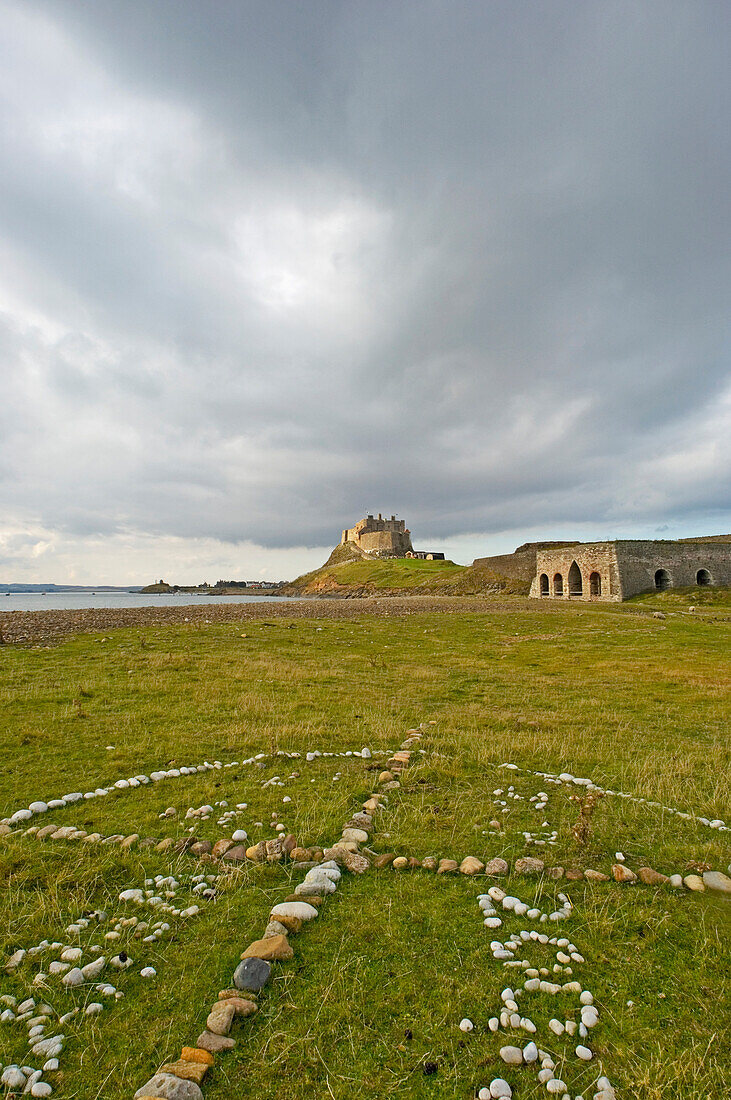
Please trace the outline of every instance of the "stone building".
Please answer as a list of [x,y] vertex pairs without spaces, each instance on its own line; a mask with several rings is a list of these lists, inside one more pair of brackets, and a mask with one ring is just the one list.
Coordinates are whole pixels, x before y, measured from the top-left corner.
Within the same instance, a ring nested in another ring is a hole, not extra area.
[[352,543],[365,554],[374,557],[404,557],[413,550],[409,531],[405,526],[405,521],[396,519],[394,514],[387,520],[379,513],[377,518],[369,515],[359,521],[353,528],[342,530],[341,545]]
[[618,540],[598,543],[580,543],[536,551],[535,574],[529,594],[534,597],[612,601],[620,601],[642,592],[697,585],[731,585],[731,543],[702,541],[688,542]]

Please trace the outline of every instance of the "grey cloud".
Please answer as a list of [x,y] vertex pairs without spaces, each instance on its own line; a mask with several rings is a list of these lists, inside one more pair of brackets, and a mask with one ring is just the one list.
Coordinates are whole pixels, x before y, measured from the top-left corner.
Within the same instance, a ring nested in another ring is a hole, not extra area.
[[[0,133],[11,154],[0,177],[0,245],[6,258],[1,326],[0,507],[73,537],[127,531],[283,547],[328,545],[363,509],[396,511],[435,538],[549,526],[645,524],[649,534],[664,524],[729,527],[728,408],[728,12],[715,3],[368,3],[228,3],[40,2],[5,5],[9,29]],[[691,446],[699,436],[716,446],[715,465]],[[670,460],[688,454],[681,477]]]

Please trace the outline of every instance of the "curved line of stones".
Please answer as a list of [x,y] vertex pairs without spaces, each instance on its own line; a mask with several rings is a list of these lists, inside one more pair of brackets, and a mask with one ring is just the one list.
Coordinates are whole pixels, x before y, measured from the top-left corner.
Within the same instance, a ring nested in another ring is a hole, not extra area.
[[[109,981],[98,981],[106,969],[113,968],[116,972],[115,983],[126,972],[131,974],[134,961],[123,949],[113,958],[101,953],[118,944],[125,931],[129,931],[141,947],[154,945],[171,931],[170,921],[191,919],[199,914],[201,905],[193,904],[181,909],[170,903],[180,889],[189,885],[196,902],[209,902],[217,895],[213,883],[219,877],[202,874],[159,876],[144,881],[157,889],[127,888],[119,894],[120,903],[134,902],[151,910],[151,919],[158,918],[155,925],[123,913],[110,917],[102,909],[81,915],[65,929],[65,937],[76,939],[75,943],[42,941],[33,947],[16,949],[5,965],[6,974],[14,974],[25,963],[54,955],[59,956],[48,964],[48,973],[40,970],[34,976],[25,998],[5,993],[0,996],[0,1023],[7,1025],[21,1024],[27,1027],[29,1050],[26,1061],[44,1059],[41,1070],[27,1064],[0,1065],[0,1085],[6,1086],[12,1095],[18,1090],[36,1097],[51,1096],[53,1089],[42,1075],[58,1072],[66,1036],[63,1029],[46,1036],[46,1030],[51,1023],[61,1029],[83,1009],[83,1016],[96,1016],[105,1010],[105,1001],[119,1001],[125,994]],[[85,1001],[64,1012],[56,1011],[39,996],[53,1000],[51,981],[59,978],[65,992],[83,994]],[[77,940],[88,928],[95,930],[105,925],[110,929],[103,934],[104,946],[95,943],[82,950]],[[156,970],[149,966],[140,968],[139,975],[146,979],[155,979]],[[82,964],[85,950],[94,958]],[[96,993],[101,1000],[88,1000]]]
[[495,768],[530,774],[545,779],[549,782],[576,786],[597,791],[605,795],[618,797],[635,803],[649,806],[679,817],[683,820],[689,820],[721,832],[731,831],[731,827],[722,819],[710,819],[706,817],[685,812],[673,807],[667,806],[657,801],[602,787],[588,778],[582,777],[576,777],[569,773],[549,773],[521,767],[513,763],[490,764]]
[[[143,773],[114,781],[106,786],[85,792],[72,792],[55,799],[32,801],[29,806],[17,809],[11,815],[0,820],[0,835],[8,835],[13,826],[29,821],[35,816],[44,814],[50,809],[62,809],[83,800],[87,801],[114,793],[134,789],[167,779],[186,777],[236,767],[263,766],[266,761],[280,758],[301,760],[303,753],[281,749],[271,753],[261,753],[241,761],[236,760],[225,763],[218,760],[204,762],[200,764],[153,771],[148,775]],[[373,754],[368,747],[358,750],[350,750],[339,752],[312,750],[304,754],[305,763],[310,763],[319,758],[357,758],[370,759],[372,755],[382,755],[382,749]]]
[[[324,899],[336,890],[341,877],[341,867],[352,873],[362,874],[371,868],[370,860],[358,850],[373,830],[373,816],[388,803],[384,791],[398,789],[398,780],[385,780],[344,827],[341,839],[332,847],[324,850],[322,861],[308,868],[304,879],[289,898],[273,907],[263,937],[252,942],[243,952],[233,977],[234,988],[220,991],[208,1014],[204,1031],[198,1036],[194,1046],[182,1046],[180,1059],[165,1064],[133,1095],[139,1100],[202,1100],[201,1085],[217,1054],[233,1048],[236,1042],[229,1035],[235,1020],[256,1015],[258,1003],[250,998],[268,984],[274,963],[288,960],[295,955],[287,937],[298,932],[310,920],[315,918]],[[428,725],[423,723],[421,728],[408,731],[406,740],[387,763],[392,773],[399,773],[410,764],[412,747],[419,742]]]
[[[525,993],[555,996],[566,994],[579,996],[579,1021],[569,1018],[566,1010],[562,1011],[563,1021],[555,1017],[549,1021],[548,1029],[557,1039],[564,1035],[585,1040],[599,1019],[599,1011],[594,1004],[594,995],[573,977],[573,965],[586,963],[585,957],[567,937],[551,936],[547,932],[524,928],[504,941],[494,940],[490,945],[493,958],[502,963],[503,969],[523,970],[526,979],[522,985],[502,989],[499,1014],[488,1019],[489,1032],[525,1032],[531,1037],[525,1045],[504,1044],[500,1049],[500,1057],[507,1066],[531,1066],[537,1070],[537,1078],[549,1094],[571,1100],[568,1085],[555,1073],[556,1063],[551,1053],[536,1044],[537,1027],[528,1014],[521,1012],[519,1003]],[[557,894],[562,907],[549,915],[494,886],[477,898],[486,926],[491,929],[497,912],[493,905],[501,903],[504,911],[540,924],[570,919],[573,907],[566,894]],[[532,965],[529,959],[514,957],[531,945],[554,947],[556,960],[551,969]],[[500,1076],[477,1090],[478,1100],[512,1096],[512,1087]],[[596,1082],[595,1100],[615,1100],[615,1091],[607,1075],[600,1075]],[[575,1046],[575,1057],[584,1064],[593,1061],[594,1053],[585,1041]],[[463,1020],[463,1030],[473,1030],[472,1021]],[[584,1100],[580,1094],[574,1100]]]
[[[0,1083],[13,1092],[20,1088],[31,1096],[51,1096],[53,1089],[42,1075],[58,1071],[66,1037],[62,1031],[46,1037],[45,1030],[54,1013],[50,1005],[38,1004],[32,994],[19,1002],[17,997],[5,994],[0,999],[0,1022],[26,1024],[29,1029],[30,1054],[45,1058],[42,1070],[21,1064],[0,1065]],[[33,986],[47,986],[49,977],[59,977],[66,990],[81,989],[120,999],[124,994],[107,982],[95,983],[107,965],[107,958],[98,954],[93,961],[81,967],[82,951],[76,946],[44,941],[32,948],[15,950],[5,965],[6,973],[15,973],[27,958],[33,958],[47,951],[60,952],[60,960],[49,965],[50,975],[40,972],[34,977]],[[48,825],[42,828],[34,826],[22,831],[5,828],[0,834],[10,837],[22,836],[119,844],[121,848],[130,848],[139,840],[138,836],[89,834],[73,826]],[[194,904],[181,912],[151,890],[131,887],[120,892],[119,901],[154,906],[154,913],[187,918],[198,914],[199,906]],[[286,838],[278,837],[255,846],[258,855],[246,863],[276,862],[287,855]],[[368,869],[369,862],[356,854],[358,845],[349,838],[346,831],[334,854],[349,861],[351,869],[362,871]],[[196,849],[195,837],[176,842],[168,838],[156,846],[159,851],[168,851],[172,846],[179,853],[187,850],[199,859],[212,861],[216,857]],[[307,752],[305,761],[312,762],[320,757],[356,757],[367,759],[384,753],[364,748],[359,752]],[[200,874],[190,878],[199,901],[215,898],[215,891],[208,884],[211,877]],[[78,935],[94,921],[107,919],[102,911],[86,916],[81,916],[66,929],[67,935]],[[239,765],[238,760],[225,765],[217,761],[197,769],[174,769],[157,780]],[[145,928],[137,918],[112,918],[113,928],[133,927],[137,938]],[[261,754],[241,763],[259,763],[275,757],[300,758],[301,753],[280,750],[273,754]],[[123,951],[108,963],[123,972],[132,966],[133,960]],[[181,885],[172,877],[159,875],[144,884],[159,887]],[[171,927],[164,920],[160,928],[142,939],[143,943],[157,942]],[[139,782],[122,781],[115,789],[122,791],[157,779],[152,777],[135,777]],[[397,772],[410,755],[400,750],[388,763]],[[84,1005],[84,1015],[96,1015],[105,1009],[102,1002],[91,1002]],[[78,1013],[79,1005],[57,1017],[61,1027]],[[151,966],[140,970],[141,977],[154,978],[157,972]],[[236,846],[226,838],[220,844],[220,855]],[[379,806],[384,796],[375,794],[370,801],[371,808]],[[369,824],[365,813],[362,821],[352,821],[350,826]],[[119,938],[119,931],[107,932],[104,939]],[[316,886],[306,880],[305,893],[313,892]],[[174,889],[164,892],[167,899],[175,895]],[[63,805],[80,800],[72,795]],[[30,811],[31,816],[46,811],[35,809]],[[419,731],[412,731],[415,740],[422,735]],[[384,786],[399,787],[396,782]]]

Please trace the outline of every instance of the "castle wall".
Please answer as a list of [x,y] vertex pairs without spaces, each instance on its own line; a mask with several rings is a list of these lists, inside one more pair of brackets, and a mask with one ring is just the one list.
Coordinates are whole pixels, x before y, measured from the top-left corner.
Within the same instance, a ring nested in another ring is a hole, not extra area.
[[659,570],[665,570],[667,587],[696,586],[699,569],[707,571],[710,585],[731,585],[731,543],[679,543],[656,541],[627,541],[574,545],[574,546],[537,552],[535,575],[532,581],[530,595],[534,597],[613,601],[618,601],[643,592],[657,590],[656,575]]
[[397,520],[394,515],[389,519],[384,519],[380,514],[378,518],[368,516],[361,520],[353,527],[342,532],[341,543],[352,542],[366,553],[384,557],[403,557],[412,549],[410,533],[406,528],[404,520]]

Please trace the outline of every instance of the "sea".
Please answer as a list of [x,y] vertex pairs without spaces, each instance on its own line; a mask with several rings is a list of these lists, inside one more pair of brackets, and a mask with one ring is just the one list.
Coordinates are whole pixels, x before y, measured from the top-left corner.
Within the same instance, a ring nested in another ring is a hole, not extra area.
[[112,608],[161,607],[219,604],[234,604],[280,602],[295,597],[238,594],[230,595],[201,595],[188,593],[164,594],[146,594],[136,591],[96,592],[92,590],[86,591],[38,593],[8,592],[0,587],[0,613],[12,611],[65,610],[79,610],[93,608]]

